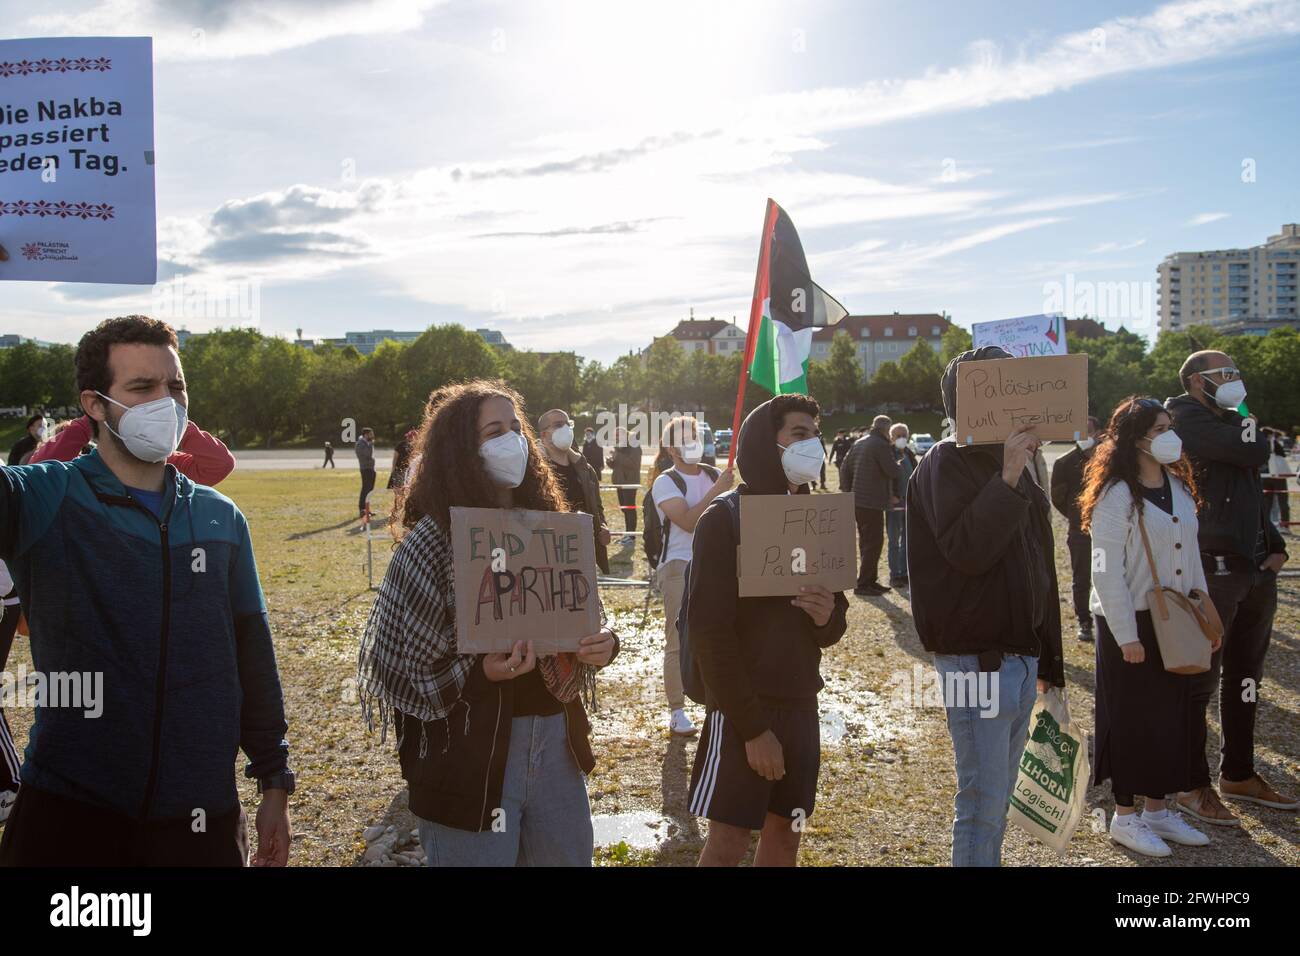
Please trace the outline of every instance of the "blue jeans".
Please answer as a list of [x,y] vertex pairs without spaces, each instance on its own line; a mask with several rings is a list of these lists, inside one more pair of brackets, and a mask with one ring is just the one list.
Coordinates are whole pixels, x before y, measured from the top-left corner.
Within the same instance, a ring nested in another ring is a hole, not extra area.
[[561,715],[516,717],[512,723],[500,808],[492,815],[493,827],[481,832],[462,830],[419,818],[419,835],[428,866],[592,866],[594,836],[584,775],[574,760],[567,738],[565,716]]
[[[952,855],[952,866],[999,866],[1010,800],[1026,740],[1031,712],[1037,697],[1037,658],[1004,654],[1000,669],[988,675],[990,699],[997,701],[996,710],[981,708],[978,703],[966,700],[963,706],[953,706],[954,701],[945,698],[947,721],[954,749],[957,777]],[[978,655],[936,655],[935,667],[947,687],[949,674],[966,674],[979,671]]]
[[888,563],[891,577],[908,577],[905,512],[901,510],[888,510],[886,514],[888,545]]

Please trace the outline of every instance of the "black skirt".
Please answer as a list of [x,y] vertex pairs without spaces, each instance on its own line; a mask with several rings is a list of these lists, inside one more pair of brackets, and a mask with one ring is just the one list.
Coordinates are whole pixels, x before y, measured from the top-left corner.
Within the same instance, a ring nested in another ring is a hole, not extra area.
[[1115,793],[1157,796],[1188,790],[1191,784],[1190,748],[1192,722],[1191,677],[1165,671],[1149,610],[1135,613],[1139,640],[1145,650],[1145,660],[1139,664],[1126,663],[1104,616],[1096,616],[1096,677],[1094,785],[1110,779]]

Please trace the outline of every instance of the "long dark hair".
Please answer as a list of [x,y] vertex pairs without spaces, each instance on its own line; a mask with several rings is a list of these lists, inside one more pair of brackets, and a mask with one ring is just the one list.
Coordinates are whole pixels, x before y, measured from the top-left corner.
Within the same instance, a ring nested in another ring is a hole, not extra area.
[[[1082,531],[1089,532],[1092,512],[1106,491],[1117,482],[1124,482],[1130,490],[1134,509],[1141,513],[1144,501],[1138,479],[1140,450],[1138,444],[1155,424],[1160,415],[1170,415],[1156,399],[1131,396],[1120,402],[1113,413],[1105,430],[1099,435],[1096,450],[1088,462],[1084,474],[1084,487],[1079,498]],[[1163,467],[1183,483],[1199,510],[1202,504],[1190,463],[1184,455],[1176,461]]]
[[405,496],[394,504],[392,519],[393,534],[399,538],[426,516],[432,517],[444,531],[449,531],[451,506],[493,508],[500,507],[494,482],[488,474],[479,451],[478,420],[483,401],[503,397],[512,403],[529,448],[529,460],[522,484],[513,490],[514,507],[557,512],[569,510],[526,417],[522,396],[501,381],[477,380],[440,387],[429,396],[418,433],[411,442],[411,454],[420,456],[412,471]]

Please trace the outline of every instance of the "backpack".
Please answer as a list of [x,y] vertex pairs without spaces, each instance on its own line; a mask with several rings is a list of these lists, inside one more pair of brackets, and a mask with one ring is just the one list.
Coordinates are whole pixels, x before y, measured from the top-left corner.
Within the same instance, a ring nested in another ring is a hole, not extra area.
[[[666,551],[672,522],[663,523],[653,500],[653,486],[644,497],[642,508],[643,522],[643,549],[650,567],[656,570]],[[686,494],[686,485],[684,477],[671,467],[662,474],[667,474],[682,494]],[[701,468],[712,480],[716,481],[719,473],[715,468],[702,464]]]
[[[688,563],[685,575],[683,597],[677,621],[679,644],[679,662],[684,692],[690,699],[698,704],[706,704],[706,693],[702,675],[691,644],[688,625],[691,587],[691,563]],[[723,502],[730,514],[733,533],[737,546],[740,540],[740,498],[737,490],[733,489],[718,496],[715,500]]]

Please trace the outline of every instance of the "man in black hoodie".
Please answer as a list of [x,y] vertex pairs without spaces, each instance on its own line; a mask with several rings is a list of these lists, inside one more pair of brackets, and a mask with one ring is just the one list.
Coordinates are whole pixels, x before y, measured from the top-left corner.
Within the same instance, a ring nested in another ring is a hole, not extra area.
[[[1064,687],[1059,604],[1048,499],[1029,471],[1038,442],[1032,431],[1019,430],[1001,444],[959,446],[951,435],[935,445],[921,460],[908,485],[905,511],[911,608],[923,647],[935,654],[955,756],[957,785],[952,857],[953,866],[999,866],[1010,799],[1037,694],[1051,685]],[[963,361],[1012,357],[998,346],[964,352],[948,364],[941,385],[947,419],[956,421],[956,370]],[[975,691],[978,701],[969,700],[964,687]]]
[[743,481],[736,492],[718,497],[703,513],[695,528],[687,612],[690,640],[706,689],[707,714],[691,777],[690,810],[711,822],[699,865],[737,865],[746,853],[753,829],[761,832],[754,865],[794,866],[803,822],[812,814],[821,758],[817,696],[823,685],[819,670],[822,649],[834,645],[846,630],[847,598],[817,586],[803,587],[799,597],[738,597],[736,546],[731,495],[809,494],[808,483],[818,477],[822,458],[817,423],[820,407],[808,396],[787,393],[757,407],[745,420],[737,440],[737,461]]
[[1267,496],[1263,494],[1260,469],[1268,463],[1271,444],[1254,423],[1237,412],[1246,395],[1241,373],[1226,353],[1202,350],[1189,356],[1179,372],[1185,393],[1165,402],[1185,453],[1195,471],[1201,503],[1198,512],[1198,541],[1210,596],[1224,626],[1224,638],[1208,672],[1192,676],[1193,736],[1191,743],[1192,789],[1177,796],[1178,808],[1201,821],[1229,827],[1240,823],[1221,801],[1211,784],[1206,750],[1207,740],[1206,711],[1215,686],[1219,685],[1222,744],[1219,790],[1227,798],[1280,809],[1296,810],[1300,802],[1277,791],[1255,772],[1253,760],[1255,716],[1259,689],[1277,603],[1277,573],[1288,558],[1281,534],[1269,519]]

